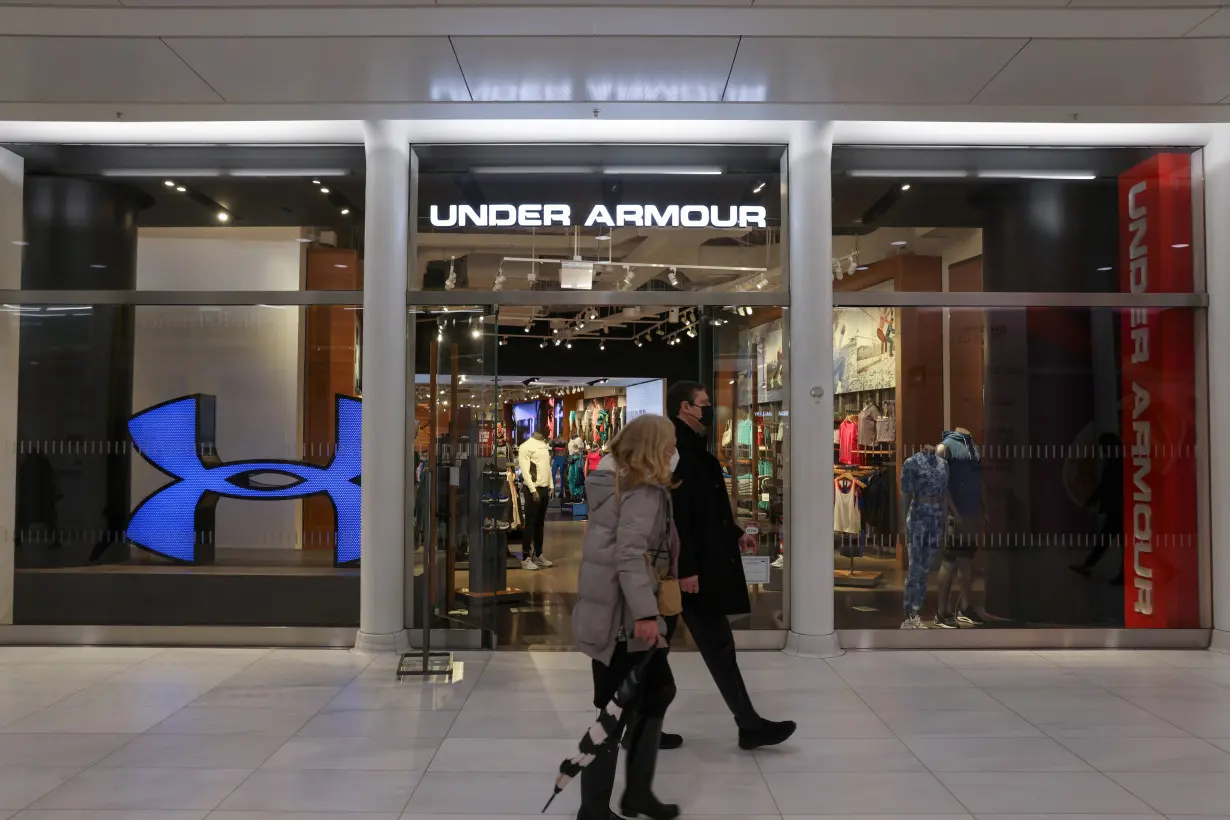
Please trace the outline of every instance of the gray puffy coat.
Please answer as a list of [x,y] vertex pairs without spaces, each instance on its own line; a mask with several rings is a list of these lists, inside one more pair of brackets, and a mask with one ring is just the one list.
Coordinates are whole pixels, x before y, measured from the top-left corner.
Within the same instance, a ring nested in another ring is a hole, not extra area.
[[[580,652],[608,665],[619,640],[629,639],[629,652],[644,651],[650,647],[631,638],[636,620],[658,617],[657,578],[669,570],[671,501],[668,488],[655,485],[641,485],[623,492],[619,502],[615,496],[615,466],[613,458],[606,456],[586,480],[588,520],[578,580],[578,601],[573,613],[573,629]],[[657,562],[652,568],[646,560],[647,553]]]

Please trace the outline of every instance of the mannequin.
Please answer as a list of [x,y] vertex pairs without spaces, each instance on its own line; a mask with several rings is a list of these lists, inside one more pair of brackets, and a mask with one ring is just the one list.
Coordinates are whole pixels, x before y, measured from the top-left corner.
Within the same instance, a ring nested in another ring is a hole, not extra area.
[[552,484],[550,450],[543,432],[536,431],[520,445],[518,456],[522,480],[529,492],[523,532],[523,553],[522,568],[531,571],[554,566],[543,554],[543,547],[546,513],[549,502]]
[[903,600],[904,618],[901,629],[924,629],[919,613],[925,601],[927,581],[932,560],[941,543],[946,523],[946,512],[951,506],[948,490],[948,462],[939,456],[935,445],[925,445],[920,451],[906,460],[901,470],[901,485],[903,496],[904,529],[907,535],[909,561]]
[[[985,623],[973,608],[973,557],[981,537],[984,507],[981,474],[981,452],[967,428],[957,427],[952,432],[946,431],[936,453],[949,464],[949,496],[953,511],[951,532],[944,545],[937,590],[938,605],[934,625],[940,628],[957,628],[962,624],[977,626]],[[961,578],[960,594],[956,611],[951,610],[951,594],[953,581],[958,572]]]

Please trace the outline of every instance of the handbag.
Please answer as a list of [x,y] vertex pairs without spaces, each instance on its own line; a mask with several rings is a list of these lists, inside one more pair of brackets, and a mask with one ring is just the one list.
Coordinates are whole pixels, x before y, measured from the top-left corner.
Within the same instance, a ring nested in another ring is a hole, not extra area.
[[668,576],[659,579],[658,600],[659,614],[666,617],[679,615],[682,611],[682,604],[681,589],[678,579]]

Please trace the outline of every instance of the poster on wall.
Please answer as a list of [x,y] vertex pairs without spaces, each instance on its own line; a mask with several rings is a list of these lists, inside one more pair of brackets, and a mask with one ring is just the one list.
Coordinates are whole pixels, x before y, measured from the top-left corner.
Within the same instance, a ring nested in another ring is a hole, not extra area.
[[833,394],[894,388],[896,384],[897,361],[896,338],[898,324],[895,308],[834,308],[833,316]]
[[642,415],[650,414],[665,415],[665,380],[655,379],[628,386],[626,390],[625,407],[625,421],[628,422]]
[[751,404],[754,390],[756,403],[776,402],[784,400],[784,344],[782,319],[777,319],[742,332],[740,336],[740,348],[746,352],[746,368],[737,374],[738,386],[738,402],[743,405]]

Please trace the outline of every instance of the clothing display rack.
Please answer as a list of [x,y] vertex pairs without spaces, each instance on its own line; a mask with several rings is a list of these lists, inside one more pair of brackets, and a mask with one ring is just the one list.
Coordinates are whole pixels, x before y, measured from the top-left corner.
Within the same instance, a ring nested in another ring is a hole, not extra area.
[[[868,487],[867,479],[883,471],[878,468],[870,467],[850,467],[843,465],[834,465],[834,491],[835,527],[843,523],[849,526],[852,521],[838,521],[839,510],[845,511],[843,517],[849,517],[849,509],[854,508],[853,515],[859,516],[856,532],[835,529],[835,537],[842,540],[837,552],[849,557],[849,568],[834,570],[834,583],[838,585],[866,588],[878,586],[882,582],[883,572],[855,569],[855,558],[862,554],[869,525],[863,522],[858,508],[861,495]],[[853,498],[842,498],[839,493],[847,493]]]

